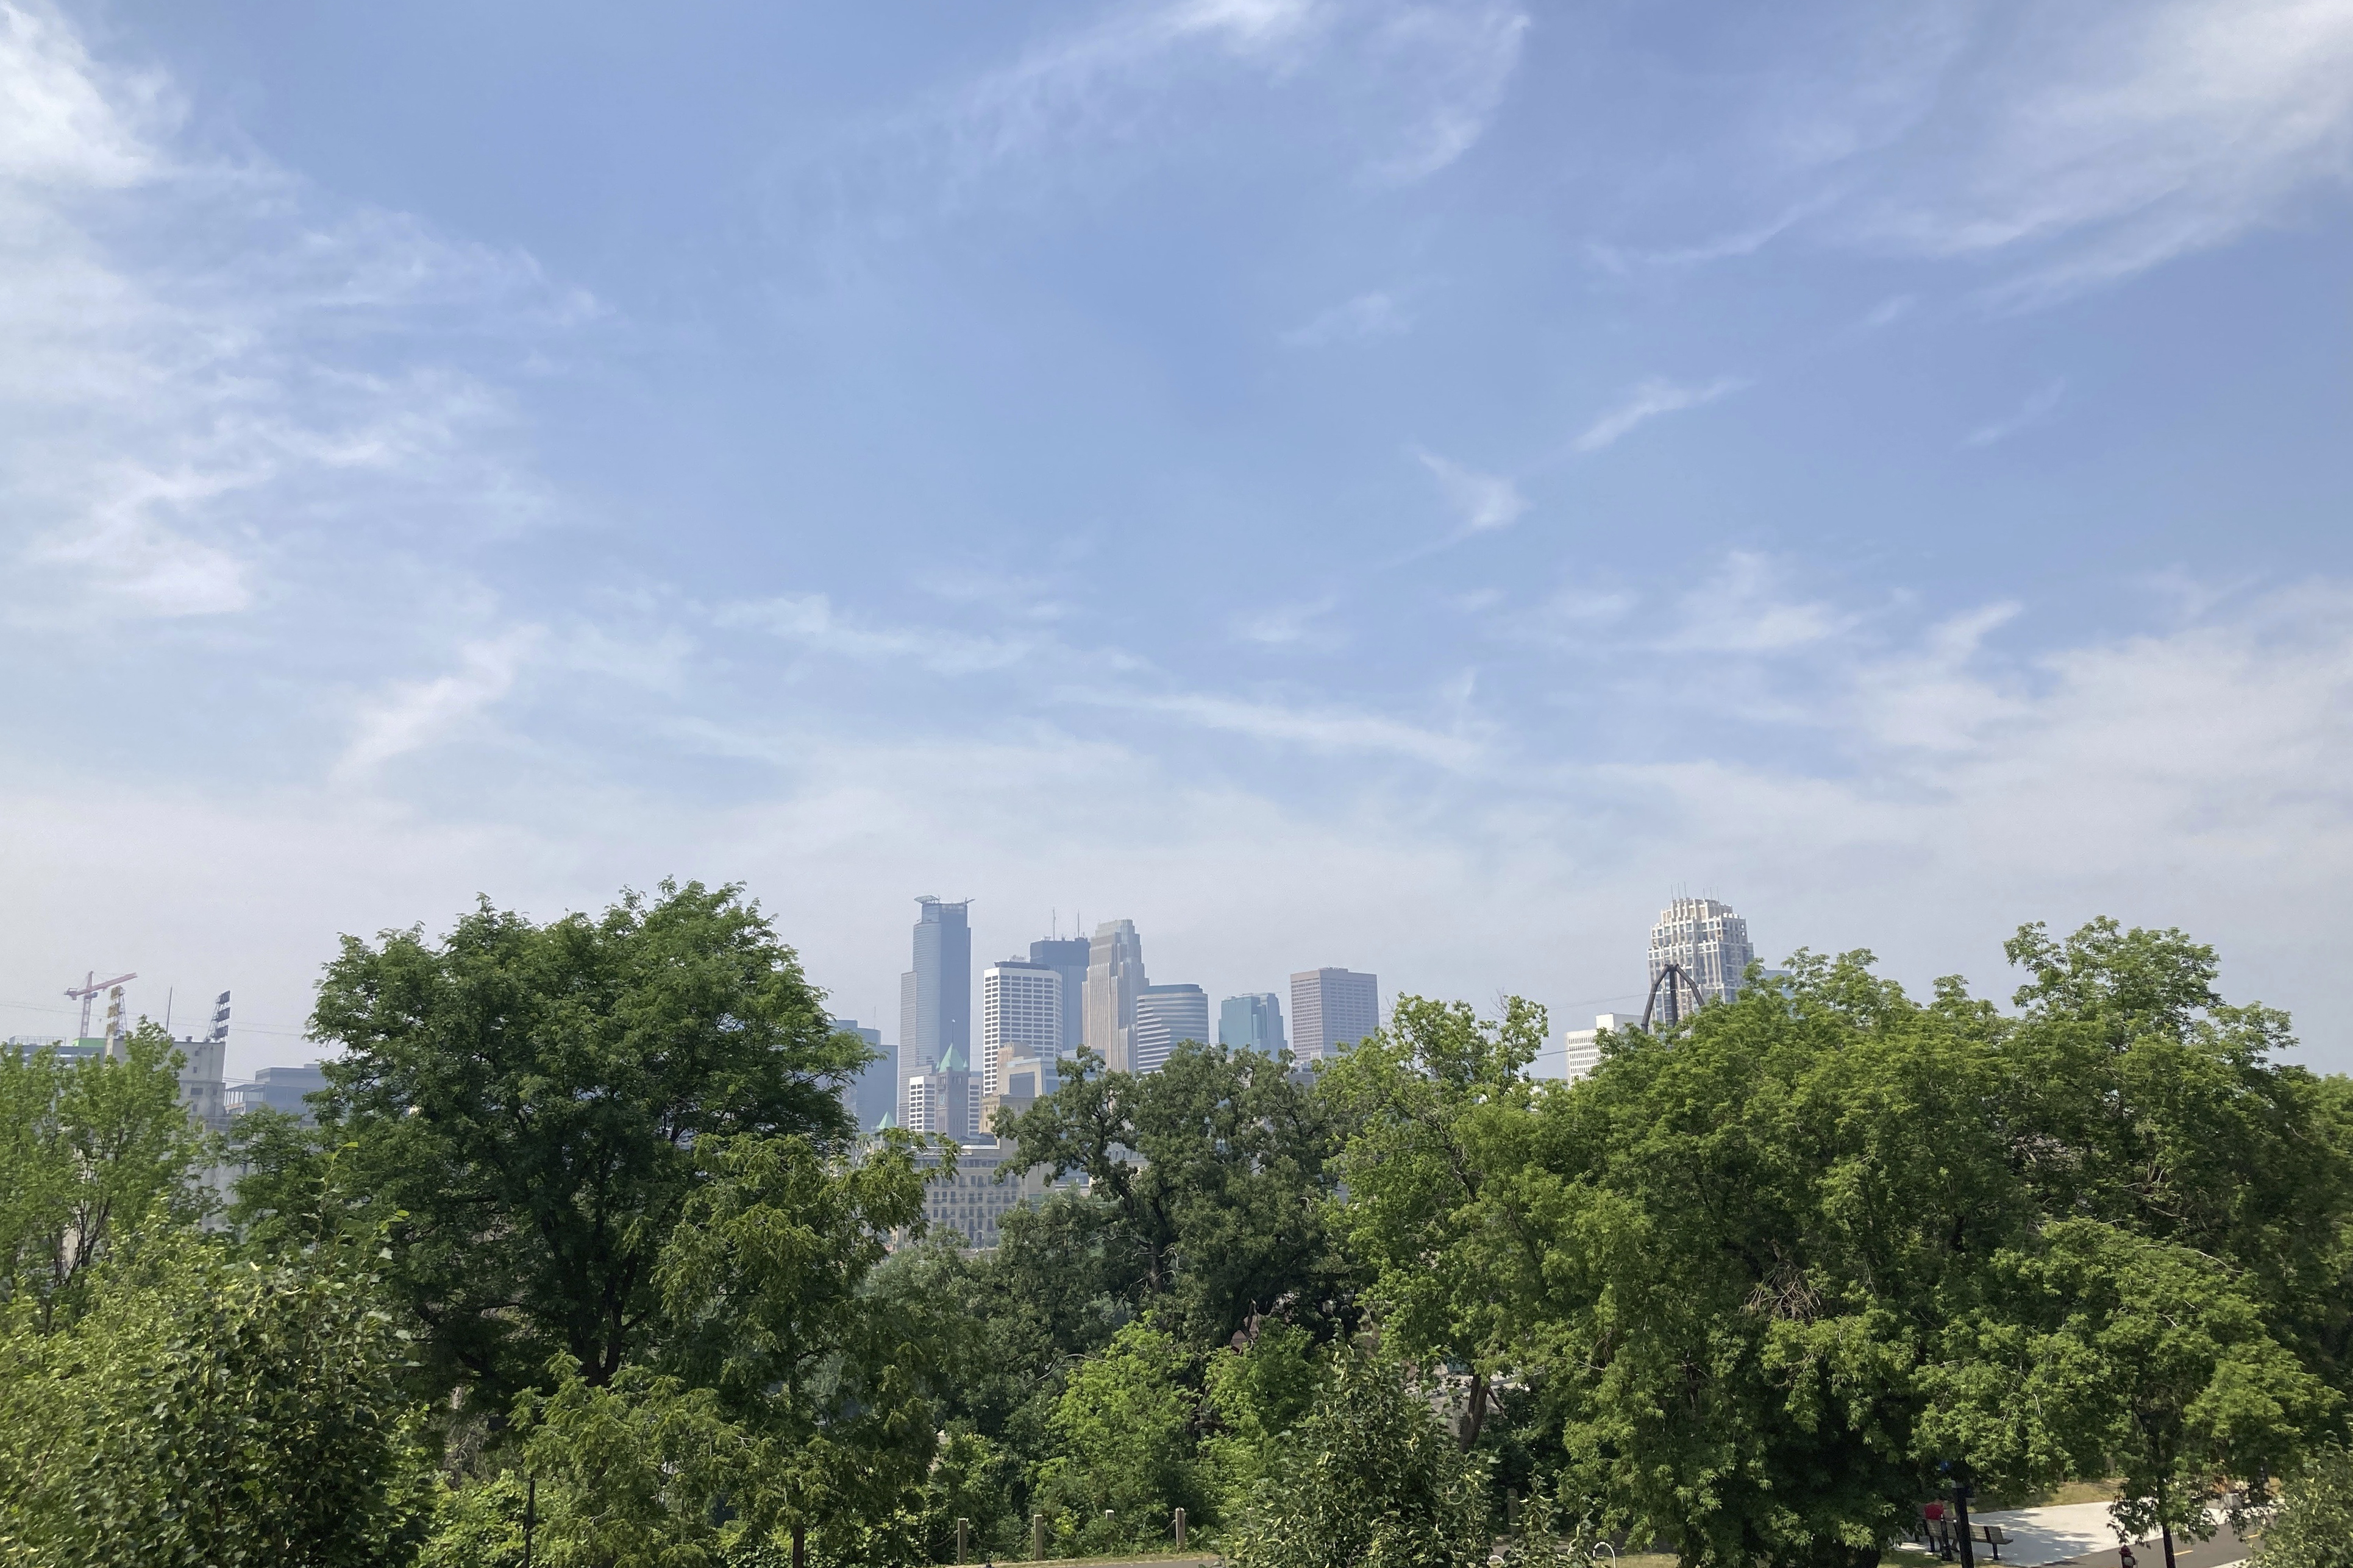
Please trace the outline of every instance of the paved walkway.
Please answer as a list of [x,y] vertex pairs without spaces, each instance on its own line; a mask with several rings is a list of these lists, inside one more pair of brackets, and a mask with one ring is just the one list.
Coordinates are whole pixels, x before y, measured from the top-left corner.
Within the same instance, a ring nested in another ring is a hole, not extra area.
[[[2109,1521],[2109,1504],[2096,1502],[1970,1514],[1972,1524],[1999,1524],[2011,1541],[2000,1550],[2001,1568],[2035,1568],[2039,1565],[2065,1563],[2087,1568],[2119,1568],[2118,1539]],[[2194,1542],[2176,1539],[2176,1559],[2179,1568],[2223,1568],[2245,1559],[2251,1548],[2218,1520],[2221,1528],[2211,1542]],[[2162,1542],[2152,1533],[2134,1545],[2139,1568],[2164,1568]],[[1990,1552],[1979,1542],[1976,1552],[1982,1568],[1993,1568]]]

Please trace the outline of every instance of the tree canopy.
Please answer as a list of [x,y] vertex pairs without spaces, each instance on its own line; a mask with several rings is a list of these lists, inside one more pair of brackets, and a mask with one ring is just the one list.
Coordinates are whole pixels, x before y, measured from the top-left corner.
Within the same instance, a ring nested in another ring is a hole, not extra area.
[[[417,931],[387,932],[375,944],[346,937],[321,984],[311,1030],[343,1053],[329,1062],[316,1145],[343,1147],[335,1167],[338,1190],[364,1195],[390,1235],[389,1284],[422,1330],[420,1386],[430,1394],[464,1385],[491,1409],[540,1381],[553,1356],[568,1356],[591,1386],[609,1381],[645,1347],[660,1300],[656,1264],[696,1184],[695,1143],[712,1138],[800,1136],[825,1149],[846,1147],[851,1130],[837,1091],[863,1060],[854,1040],[833,1033],[818,995],[766,918],[735,889],[665,883],[653,900],[628,893],[596,919],[575,914],[542,926],[483,902],[437,942]],[[306,1200],[316,1168],[293,1164],[262,1184],[296,1189],[270,1202],[280,1208]]]
[[144,1028],[118,1060],[69,1064],[41,1051],[0,1055],[0,1564],[93,1562],[134,1537],[159,1561],[502,1568],[531,1560],[592,1568],[859,1568],[1033,1553],[1167,1545],[1175,1514],[1243,1567],[1588,1563],[1599,1537],[1671,1543],[1688,1568],[1869,1568],[1926,1500],[1957,1479],[2010,1500],[2071,1479],[2114,1479],[2119,1527],[2200,1536],[2218,1494],[2260,1509],[2272,1476],[2290,1482],[2265,1557],[2326,1568],[2353,1393],[2353,1088],[2292,1065],[2286,1017],[2221,997],[2215,953],[2180,933],[2094,921],[2063,938],[2028,925],[2008,945],[2023,978],[2005,1008],[1948,979],[1914,998],[1858,953],[1799,956],[1660,1033],[1609,1032],[1597,1070],[1572,1084],[1530,1077],[1550,1026],[1541,1007],[1401,997],[1376,1034],[1319,1068],[1191,1041],[1149,1075],[1068,1062],[1060,1091],[1000,1121],[1003,1178],[1050,1177],[981,1251],[925,1229],[925,1184],[953,1177],[958,1151],[900,1132],[857,1136],[839,1093],[864,1059],[765,916],[735,889],[670,886],[543,925],[483,903],[435,940],[417,929],[345,943],[322,979],[313,1027],[340,1048],[315,1120],[250,1113],[229,1142],[242,1176],[225,1216],[207,1213],[205,1139],[180,1110],[170,1043]]

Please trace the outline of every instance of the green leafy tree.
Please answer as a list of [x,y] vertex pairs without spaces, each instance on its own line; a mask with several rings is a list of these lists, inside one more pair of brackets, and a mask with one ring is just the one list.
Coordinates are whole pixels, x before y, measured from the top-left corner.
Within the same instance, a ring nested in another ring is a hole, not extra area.
[[2285,1477],[2278,1510],[2264,1527],[2253,1560],[2258,1568],[2353,1568],[2353,1455],[2340,1443],[2330,1443],[2308,1451],[2299,1465]]
[[[2090,1461],[2080,1423],[2023,1397],[2011,1347],[2051,1327],[2013,1287],[2017,1260],[2046,1258],[2060,1222],[2094,1216],[2139,1242],[2192,1248],[2214,1259],[2269,1342],[2231,1330],[2233,1356],[2333,1381],[2340,1327],[2327,1286],[2343,1278],[2348,1142],[2341,1092],[2269,1058],[2285,1038],[2284,1019],[2212,998],[2211,953],[2172,933],[2125,932],[2100,922],[2057,944],[2030,928],[2013,950],[2035,977],[2008,1018],[1947,980],[1926,1005],[1871,973],[1867,954],[1794,960],[1792,974],[1704,1010],[1669,1036],[1614,1038],[1589,1080],[1541,1089],[1514,1084],[1504,1024],[1415,1003],[1333,1075],[1354,1119],[1344,1169],[1347,1233],[1377,1274],[1372,1294],[1408,1355],[1513,1373],[1559,1430],[1564,1483],[1602,1504],[1611,1525],[1677,1542],[1687,1563],[1872,1562],[1947,1459],[1971,1467],[1988,1486],[2041,1481]],[[2131,1303],[2113,1296],[2080,1325],[2088,1342],[2127,1328]],[[2126,1401],[2132,1363],[2104,1351],[2097,1386]],[[2257,1401],[2231,1417],[2250,1437],[2267,1416]]]
[[1293,1429],[1310,1414],[1328,1373],[1328,1360],[1305,1331],[1278,1319],[1253,1322],[1234,1348],[1210,1354],[1204,1377],[1205,1405],[1216,1426],[1202,1445],[1220,1494],[1220,1517],[1235,1517],[1258,1482],[1275,1471]]
[[2353,1212],[2353,1084],[2340,1077],[2324,1079],[2278,1058],[2295,1045],[2286,1015],[2259,1005],[2229,1005],[2215,994],[2216,952],[2175,931],[2126,930],[2103,918],[2058,941],[2038,925],[2022,928],[2005,950],[2030,975],[2013,1000],[2024,1013],[2004,1043],[2030,1100],[2023,1106],[2038,1142],[2021,1151],[2021,1167],[2041,1213],[2094,1217],[2224,1260],[2242,1276],[2269,1323],[2311,1368],[2339,1388],[2353,1381],[2353,1297],[2347,1216]]
[[1340,1164],[1352,1195],[1340,1215],[1356,1252],[1380,1268],[1376,1293],[1387,1329],[1414,1353],[1462,1365],[1470,1375],[1461,1440],[1475,1443],[1488,1412],[1493,1374],[1530,1361],[1528,1302],[1545,1293],[1546,1230],[1537,1215],[1552,1202],[1552,1180],[1535,1163],[1534,1109],[1542,1091],[1524,1072],[1545,1039],[1548,1022],[1543,1007],[1510,997],[1500,1018],[1482,1021],[1468,1005],[1401,995],[1388,1026],[1349,1051],[1327,1074],[1325,1093],[1345,1110],[1356,1132]]
[[1017,1142],[1024,1164],[1061,1176],[1082,1173],[1114,1222],[1096,1234],[1131,1300],[1195,1344],[1223,1342],[1253,1313],[1283,1306],[1294,1318],[1344,1321],[1357,1283],[1327,1226],[1324,1203],[1334,1189],[1339,1131],[1324,1099],[1293,1076],[1290,1063],[1254,1052],[1186,1042],[1154,1074],[1103,1072],[1100,1058],[1084,1052],[1068,1068],[1061,1089],[1017,1117],[1001,1114],[997,1131]]
[[1056,1521],[1057,1539],[1071,1549],[1133,1547],[1166,1540],[1176,1507],[1206,1522],[1211,1500],[1197,1450],[1197,1395],[1192,1385],[1192,1357],[1173,1336],[1134,1322],[1118,1332],[1105,1351],[1073,1369],[1050,1421],[1058,1451],[1039,1470],[1037,1493]]
[[136,1561],[160,1568],[337,1568],[406,1562],[423,1532],[432,1486],[397,1376],[406,1348],[354,1261],[335,1253],[271,1268],[243,1261],[192,1231],[164,1227],[140,1233],[97,1269],[86,1310],[69,1324],[44,1333],[20,1306],[0,1342],[0,1563],[62,1568]]
[[431,1395],[462,1386],[496,1410],[563,1355],[596,1387],[646,1352],[660,1301],[655,1266],[698,1184],[697,1144],[736,1137],[804,1136],[827,1148],[843,1145],[850,1131],[836,1093],[863,1048],[831,1030],[817,993],[763,914],[733,889],[665,883],[652,900],[629,893],[596,919],[575,914],[543,926],[483,904],[436,943],[417,931],[387,932],[375,945],[347,938],[323,977],[311,1023],[315,1037],[339,1045],[311,1153],[281,1138],[240,1193],[241,1213],[289,1216],[312,1197],[316,1149],[347,1145],[324,1207],[385,1215],[392,1239],[389,1288],[422,1327],[420,1387]]
[[950,1334],[930,1301],[880,1294],[869,1287],[892,1234],[921,1226],[923,1177],[911,1139],[898,1134],[858,1159],[825,1151],[804,1138],[708,1139],[695,1151],[708,1179],[691,1194],[657,1268],[662,1310],[659,1356],[596,1385],[567,1367],[550,1394],[520,1401],[527,1462],[565,1499],[551,1522],[551,1549],[614,1566],[715,1561],[722,1552],[787,1543],[798,1562],[812,1533],[849,1531],[910,1506],[935,1456],[937,1400]]
[[122,1039],[119,1057],[66,1063],[47,1048],[25,1055],[0,1048],[0,1302],[29,1301],[45,1327],[79,1299],[82,1284],[121,1231],[149,1218],[168,1224],[195,1220],[210,1205],[199,1177],[208,1152],[207,1141],[179,1103],[178,1055],[161,1027],[144,1023]]
[[1481,1460],[1463,1453],[1394,1359],[1343,1349],[1309,1416],[1295,1428],[1276,1471],[1259,1483],[1228,1547],[1236,1568],[1476,1568],[1488,1561],[1493,1539]]
[[2177,1534],[2203,1541],[2214,1532],[2210,1503],[2232,1479],[2263,1475],[2284,1464],[2341,1401],[2271,1334],[2256,1304],[2223,1264],[2189,1248],[2133,1235],[2097,1221],[2078,1219],[2051,1225],[2032,1255],[2003,1260],[2015,1288],[1996,1310],[2005,1325],[2024,1325],[2024,1331],[1989,1334],[2011,1352],[2000,1359],[2016,1378],[2003,1403],[2038,1411],[2065,1443],[2079,1474],[2112,1470],[2121,1477],[2121,1500],[2111,1510],[2118,1529],[2132,1538],[2158,1530],[2171,1568]]

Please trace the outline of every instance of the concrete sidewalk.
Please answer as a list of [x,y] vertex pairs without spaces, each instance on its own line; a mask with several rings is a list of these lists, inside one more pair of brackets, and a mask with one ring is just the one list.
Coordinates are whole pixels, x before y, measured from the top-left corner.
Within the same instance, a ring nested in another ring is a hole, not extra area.
[[[2095,1502],[1970,1514],[1971,1523],[1999,1525],[2011,1541],[2000,1549],[2001,1568],[2032,1568],[2053,1563],[2073,1563],[2084,1568],[2119,1568],[2118,1536],[2110,1522],[2108,1503]],[[2218,1533],[2207,1542],[2193,1542],[2176,1537],[2176,1559],[2179,1568],[2224,1568],[2247,1557],[2251,1544],[2235,1536],[2217,1515]],[[2162,1542],[2152,1533],[2133,1543],[2139,1568],[2164,1568]],[[1991,1551],[1978,1542],[1975,1552],[1981,1568],[1992,1568]]]

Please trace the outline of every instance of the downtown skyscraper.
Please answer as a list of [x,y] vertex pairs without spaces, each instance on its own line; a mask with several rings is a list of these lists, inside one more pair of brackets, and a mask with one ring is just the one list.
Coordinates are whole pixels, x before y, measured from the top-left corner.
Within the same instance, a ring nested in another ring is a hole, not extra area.
[[[969,901],[947,902],[931,895],[918,898],[920,914],[913,933],[913,968],[902,975],[899,1070],[902,1086],[923,1076],[969,1073],[973,1067],[971,1016],[972,986],[971,940],[967,918]],[[903,1086],[901,1092],[901,1126],[914,1127]],[[937,1125],[931,1130],[968,1136],[967,1129]],[[976,1092],[961,1098],[976,1111],[979,1097]],[[955,1097],[944,1095],[937,1098],[943,1108]]]
[[1344,1047],[1373,1034],[1380,1026],[1377,975],[1328,967],[1293,973],[1291,978],[1293,1043],[1297,1058],[1303,1063],[1332,1058]]
[[1271,1056],[1278,1056],[1286,1045],[1280,998],[1273,993],[1256,993],[1225,998],[1220,1005],[1218,1026],[1218,1043],[1231,1049],[1249,1049]]
[[1208,996],[1198,984],[1180,984],[1142,987],[1137,994],[1130,1050],[1131,1070],[1140,1074],[1160,1070],[1176,1046],[1186,1042],[1207,1043],[1209,1036]]
[[1137,995],[1147,985],[1140,939],[1131,920],[1119,920],[1100,924],[1092,937],[1085,986],[1084,1044],[1113,1071],[1132,1071]]
[[1083,937],[1054,938],[1033,940],[1029,948],[1029,963],[1053,970],[1062,979],[1062,1021],[1057,1048],[1059,1057],[1072,1058],[1085,1042],[1085,986],[1091,958],[1091,942]]
[[[1729,906],[1711,899],[1681,897],[1671,900],[1651,931],[1648,953],[1648,981],[1657,995],[1656,1019],[1672,1024],[1683,1016],[1693,1001],[1693,990],[1700,1003],[1729,1000],[1736,994],[1754,955],[1746,923]],[[1671,963],[1690,979],[1691,992],[1679,985],[1659,984]]]
[[1062,976],[1050,967],[1019,959],[1007,959],[985,970],[982,976],[981,1093],[985,1100],[1002,1090],[1005,1064],[1018,1057],[1040,1061],[1050,1073],[1060,1050],[1063,1026]]

